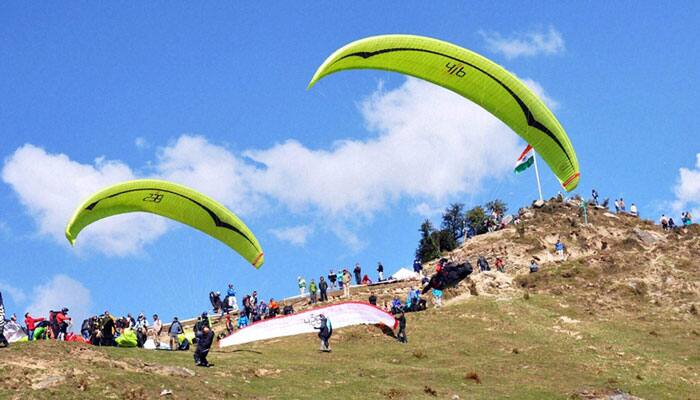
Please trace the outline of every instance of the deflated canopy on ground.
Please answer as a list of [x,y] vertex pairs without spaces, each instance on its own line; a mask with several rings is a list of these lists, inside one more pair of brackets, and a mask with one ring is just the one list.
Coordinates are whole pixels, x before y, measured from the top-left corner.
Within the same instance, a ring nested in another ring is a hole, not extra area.
[[326,75],[349,69],[377,69],[403,73],[431,82],[455,92],[479,105],[505,123],[533,147],[547,163],[567,191],[571,191],[578,185],[580,172],[577,158],[572,145],[565,131],[549,108],[521,81],[498,64],[478,54],[450,43],[431,38],[408,35],[382,35],[355,41],[337,50],[319,67],[309,84],[309,88]]
[[101,219],[124,213],[135,212],[148,212],[172,219],[197,229],[221,241],[240,254],[257,269],[265,262],[263,252],[256,238],[246,225],[233,213],[221,204],[201,193],[187,187],[167,181],[145,179],[123,182],[110,186],[90,196],[76,211],[66,227],[66,237],[73,245],[81,230],[92,223]]
[[331,323],[334,329],[355,325],[365,324],[370,325],[381,324],[395,330],[397,323],[396,319],[390,314],[368,303],[349,302],[316,308],[295,314],[268,319],[252,324],[233,333],[219,342],[220,348],[279,337],[317,332],[320,325],[320,315],[323,314]]

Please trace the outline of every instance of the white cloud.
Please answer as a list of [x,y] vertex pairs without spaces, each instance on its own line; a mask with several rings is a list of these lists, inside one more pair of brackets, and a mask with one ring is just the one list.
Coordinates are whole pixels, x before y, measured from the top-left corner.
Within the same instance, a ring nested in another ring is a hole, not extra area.
[[78,330],[83,319],[91,315],[92,300],[90,291],[79,282],[63,274],[55,275],[48,283],[37,286],[33,289],[32,302],[27,308],[28,312],[34,315],[43,316],[47,316],[50,310],[59,310],[63,307],[69,308],[69,315],[72,316],[75,330],[77,325]]
[[[483,181],[499,178],[509,173],[520,148],[518,136],[492,115],[458,95],[432,84],[409,78],[404,84],[393,90],[379,89],[360,104],[367,128],[375,135],[368,139],[344,139],[325,149],[311,149],[296,140],[290,140],[265,149],[250,150],[237,153],[225,147],[211,143],[201,136],[184,135],[168,145],[158,149],[155,162],[151,164],[152,177],[170,180],[193,187],[220,201],[238,214],[247,215],[275,210],[275,205],[312,217],[312,225],[331,231],[352,249],[359,249],[365,245],[355,231],[378,212],[405,198],[437,204],[451,197],[478,193]],[[91,163],[79,163],[62,154],[52,154],[28,143],[17,149],[6,161],[2,171],[2,179],[11,186],[37,224],[39,233],[65,244],[64,229],[77,204],[91,193],[107,185],[139,177],[132,168],[122,162],[98,159]],[[106,219],[89,226],[78,241],[78,245],[114,255],[134,254],[162,235],[169,227],[163,218],[145,214],[127,214]],[[297,241],[311,234],[300,230]],[[290,237],[288,232],[278,231],[279,238]],[[431,211],[420,205],[416,211]]]
[[522,33],[516,33],[506,38],[497,32],[478,31],[485,41],[488,49],[496,53],[503,54],[506,58],[511,59],[522,56],[535,56],[541,54],[549,55],[561,53],[565,51],[565,43],[561,33],[554,28],[550,26],[547,31],[538,30]]
[[21,303],[25,301],[27,297],[25,293],[20,289],[13,286],[7,283],[0,281],[0,292],[1,292],[10,296],[15,304]]
[[442,208],[432,206],[426,202],[422,202],[415,206],[411,211],[416,214],[426,218],[431,218],[435,217],[439,215],[443,212]]
[[183,135],[170,145],[159,150],[156,166],[156,174],[159,178],[172,181],[197,189],[227,206],[238,214],[251,214],[257,209],[263,208],[262,199],[253,187],[252,178],[255,167],[250,165],[227,148],[209,143],[204,137],[198,136]]
[[525,78],[520,80],[539,97],[551,110],[555,110],[559,108],[560,105],[559,102],[552,98],[547,94],[542,86],[537,82],[529,78]]
[[312,208],[336,217],[346,217],[357,214],[368,216],[403,196],[441,199],[460,193],[479,192],[482,180],[501,176],[508,171],[517,152],[517,136],[492,115],[458,95],[432,84],[415,79],[408,79],[401,87],[387,92],[379,91],[362,102],[362,111],[369,129],[378,133],[377,137],[365,140],[339,140],[331,149],[311,150],[293,139],[265,150],[249,151],[245,154],[265,167],[255,171],[255,183],[257,190],[296,209]]
[[151,146],[149,142],[143,137],[137,137],[134,142],[135,146],[140,150],[142,150],[149,149]]
[[308,238],[314,231],[314,227],[307,225],[302,225],[298,226],[275,229],[269,231],[278,239],[282,241],[288,242],[296,246],[301,246],[305,245]]
[[[2,173],[2,180],[11,186],[36,223],[40,234],[48,236],[60,243],[68,244],[64,233],[65,227],[76,207],[84,199],[97,190],[114,183],[135,178],[134,174],[128,166],[118,161],[107,161],[102,158],[96,159],[93,164],[82,164],[71,160],[65,154],[50,154],[40,148],[28,144],[19,148],[6,160]],[[78,247],[95,248],[107,254],[122,255],[138,252],[144,244],[152,242],[166,231],[166,222],[151,215],[137,214],[125,214],[101,221],[86,228],[77,242]]]
[[693,215],[697,218],[700,214],[700,152],[696,156],[696,161],[695,168],[691,169],[687,168],[680,168],[679,175],[674,191],[676,196],[676,200],[674,203],[674,209],[677,211],[685,211],[685,208],[693,208]]

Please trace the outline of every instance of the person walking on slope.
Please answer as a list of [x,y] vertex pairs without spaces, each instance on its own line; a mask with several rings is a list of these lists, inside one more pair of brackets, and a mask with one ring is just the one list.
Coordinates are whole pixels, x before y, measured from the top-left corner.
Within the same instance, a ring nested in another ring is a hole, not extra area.
[[183,334],[183,328],[177,317],[174,317],[172,321],[168,331],[169,339],[169,343],[171,351],[177,351],[179,347],[178,339],[178,335]]
[[356,263],[353,271],[355,279],[356,285],[360,285],[361,283],[361,268],[359,263]]
[[328,283],[325,281],[323,276],[322,275],[319,279],[319,281],[320,301],[323,302],[328,300],[327,293],[328,287]]
[[310,304],[315,304],[317,300],[317,287],[314,279],[312,278],[310,283],[309,286]]
[[564,251],[565,247],[563,243],[558,239],[555,245],[555,249],[556,253],[563,262],[564,259]]
[[306,281],[300,276],[298,276],[298,286],[300,291],[300,295],[303,297],[305,295],[306,287]]
[[482,255],[483,256],[479,256],[477,263],[481,272],[490,271],[490,267],[486,258]]
[[207,360],[208,354],[214,339],[214,334],[212,330],[206,325],[201,332],[197,336],[197,343],[195,351],[193,356],[196,366],[207,367],[211,366]]
[[320,322],[320,327],[314,328],[319,330],[318,336],[320,339],[320,351],[325,352],[331,352],[331,348],[329,340],[332,335],[332,328],[331,321],[323,314],[319,314]]
[[384,270],[384,268],[381,262],[378,262],[377,265],[377,270],[379,279],[378,281],[380,282],[384,280],[384,274],[383,276]]
[[397,318],[399,329],[397,334],[397,338],[399,342],[403,343],[407,343],[407,339],[405,330],[406,328],[406,320],[405,315],[403,311],[402,310]]
[[592,189],[592,197],[595,205],[597,206],[599,204],[598,199],[599,195],[597,191],[594,189]]

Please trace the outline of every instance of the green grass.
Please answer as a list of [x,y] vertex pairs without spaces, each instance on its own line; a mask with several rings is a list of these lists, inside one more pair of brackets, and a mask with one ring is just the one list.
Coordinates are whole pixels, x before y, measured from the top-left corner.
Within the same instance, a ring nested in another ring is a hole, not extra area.
[[[686,321],[646,320],[625,314],[593,317],[575,304],[562,304],[563,298],[532,294],[529,299],[517,298],[506,302],[478,297],[442,309],[407,315],[409,344],[402,345],[373,327],[358,327],[337,331],[332,339],[333,353],[319,354],[316,336],[307,335],[215,351],[209,357],[216,367],[208,369],[194,369],[190,352],[158,352],[133,349],[99,349],[90,357],[78,358],[80,346],[60,343],[22,344],[0,351],[0,398],[36,398],[38,393],[29,388],[31,380],[49,371],[24,369],[5,362],[32,359],[50,363],[54,371],[72,370],[64,384],[40,392],[52,398],[155,398],[164,387],[173,391],[173,398],[194,398],[204,393],[210,398],[306,399],[419,399],[459,397],[463,399],[553,399],[568,398],[583,390],[620,389],[646,399],[675,399],[698,398],[700,358],[697,318]],[[195,371],[197,376],[187,378],[166,376],[142,371],[143,363],[186,367]],[[560,316],[576,319],[578,323],[562,323]],[[77,388],[84,384],[84,393]]]

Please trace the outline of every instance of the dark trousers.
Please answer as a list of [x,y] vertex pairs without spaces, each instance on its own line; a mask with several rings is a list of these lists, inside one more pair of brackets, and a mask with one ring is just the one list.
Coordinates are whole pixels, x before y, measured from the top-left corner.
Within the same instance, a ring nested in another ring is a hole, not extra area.
[[8,347],[9,345],[9,344],[3,333],[4,328],[0,328],[0,346],[3,347]]
[[325,290],[321,290],[320,293],[320,301],[327,301],[328,299],[327,295],[327,291]]
[[209,350],[201,350],[197,348],[194,353],[193,357],[194,357],[195,364],[198,365],[208,366],[209,364],[207,360],[207,357]]
[[401,342],[403,343],[407,343],[407,339],[405,331],[405,328],[400,328],[397,335],[397,339]]

